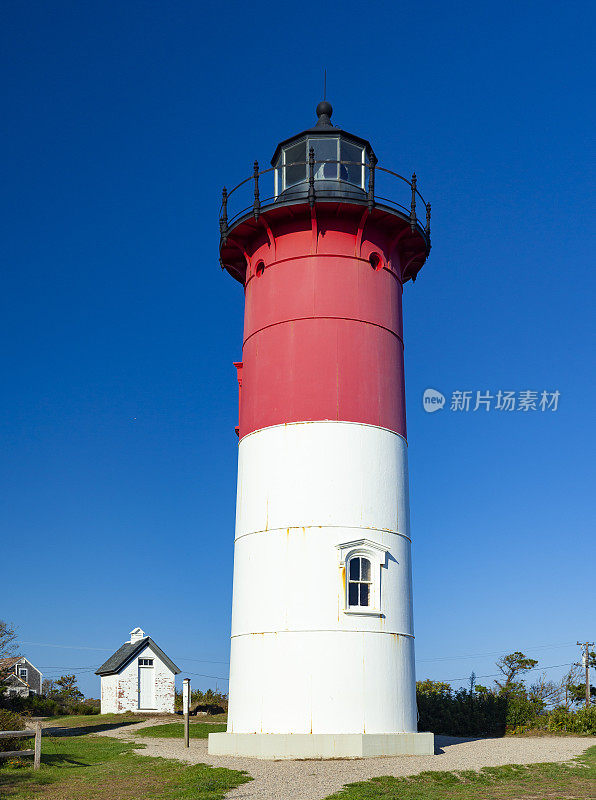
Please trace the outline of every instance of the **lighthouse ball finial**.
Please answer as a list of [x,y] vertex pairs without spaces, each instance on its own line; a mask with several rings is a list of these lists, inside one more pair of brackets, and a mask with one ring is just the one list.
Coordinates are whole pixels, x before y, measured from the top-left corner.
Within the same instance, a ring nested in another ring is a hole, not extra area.
[[317,126],[321,127],[324,126],[332,126],[330,119],[333,112],[333,108],[331,104],[325,100],[320,102],[317,106],[316,111],[318,118]]

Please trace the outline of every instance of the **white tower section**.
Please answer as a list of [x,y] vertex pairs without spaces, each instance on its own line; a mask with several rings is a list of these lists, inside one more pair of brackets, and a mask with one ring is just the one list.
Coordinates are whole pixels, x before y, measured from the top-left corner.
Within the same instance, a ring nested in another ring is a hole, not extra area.
[[[402,436],[383,429],[355,423],[317,422],[275,426],[246,436],[240,444],[235,552],[230,685],[229,733],[347,734],[416,732],[408,495],[407,446]],[[368,594],[368,606],[361,605],[355,592]]]

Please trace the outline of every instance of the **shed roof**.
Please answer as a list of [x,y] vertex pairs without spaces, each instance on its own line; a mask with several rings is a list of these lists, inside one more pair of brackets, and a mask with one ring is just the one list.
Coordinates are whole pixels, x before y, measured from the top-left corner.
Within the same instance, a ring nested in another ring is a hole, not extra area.
[[150,637],[145,637],[134,643],[126,642],[102,665],[96,670],[95,674],[102,676],[117,673],[126,665],[139,653],[148,645],[175,674],[179,674],[181,671],[156,644]]

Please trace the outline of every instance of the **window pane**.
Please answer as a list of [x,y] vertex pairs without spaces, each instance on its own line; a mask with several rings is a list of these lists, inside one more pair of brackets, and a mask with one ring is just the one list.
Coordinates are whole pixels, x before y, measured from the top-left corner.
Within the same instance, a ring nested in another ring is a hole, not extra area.
[[369,606],[369,585],[362,583],[360,586],[360,606]]
[[360,559],[361,563],[361,580],[366,581],[370,581],[371,567],[369,559],[362,558]]
[[349,579],[357,581],[360,580],[360,558],[355,557],[350,560],[349,565]]
[[[362,167],[356,164],[342,165],[341,166],[341,179],[362,187]],[[342,140],[341,143],[341,160],[361,163],[362,159],[363,148]]]
[[306,162],[306,142],[304,141],[297,144],[285,148],[285,161],[286,165],[285,172],[285,186],[286,188],[299,182],[306,180],[307,172],[307,168],[305,163],[291,166],[295,162]]
[[351,606],[358,606],[358,593],[359,583],[349,583],[348,600],[348,604]]
[[[338,139],[334,138],[322,138],[318,139],[309,139],[309,147],[313,147],[314,153],[315,161],[325,161],[327,160],[337,162],[338,158]],[[327,164],[315,164],[315,179],[337,179],[338,170],[337,163],[331,163]]]

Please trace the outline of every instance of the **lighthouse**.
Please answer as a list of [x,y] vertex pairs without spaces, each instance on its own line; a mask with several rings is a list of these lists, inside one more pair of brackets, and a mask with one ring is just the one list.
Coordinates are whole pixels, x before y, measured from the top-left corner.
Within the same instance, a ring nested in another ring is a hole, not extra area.
[[322,758],[434,753],[432,733],[417,733],[405,401],[402,296],[404,284],[415,280],[430,251],[430,207],[419,193],[415,176],[408,180],[378,162],[370,142],[333,124],[331,104],[325,101],[318,104],[316,125],[278,144],[269,168],[261,171],[257,162],[248,178],[229,192],[224,188],[220,219],[220,265],[245,288],[242,360],[236,364],[239,389],[239,442],[228,721],[227,732],[209,735],[209,753],[267,758]]

